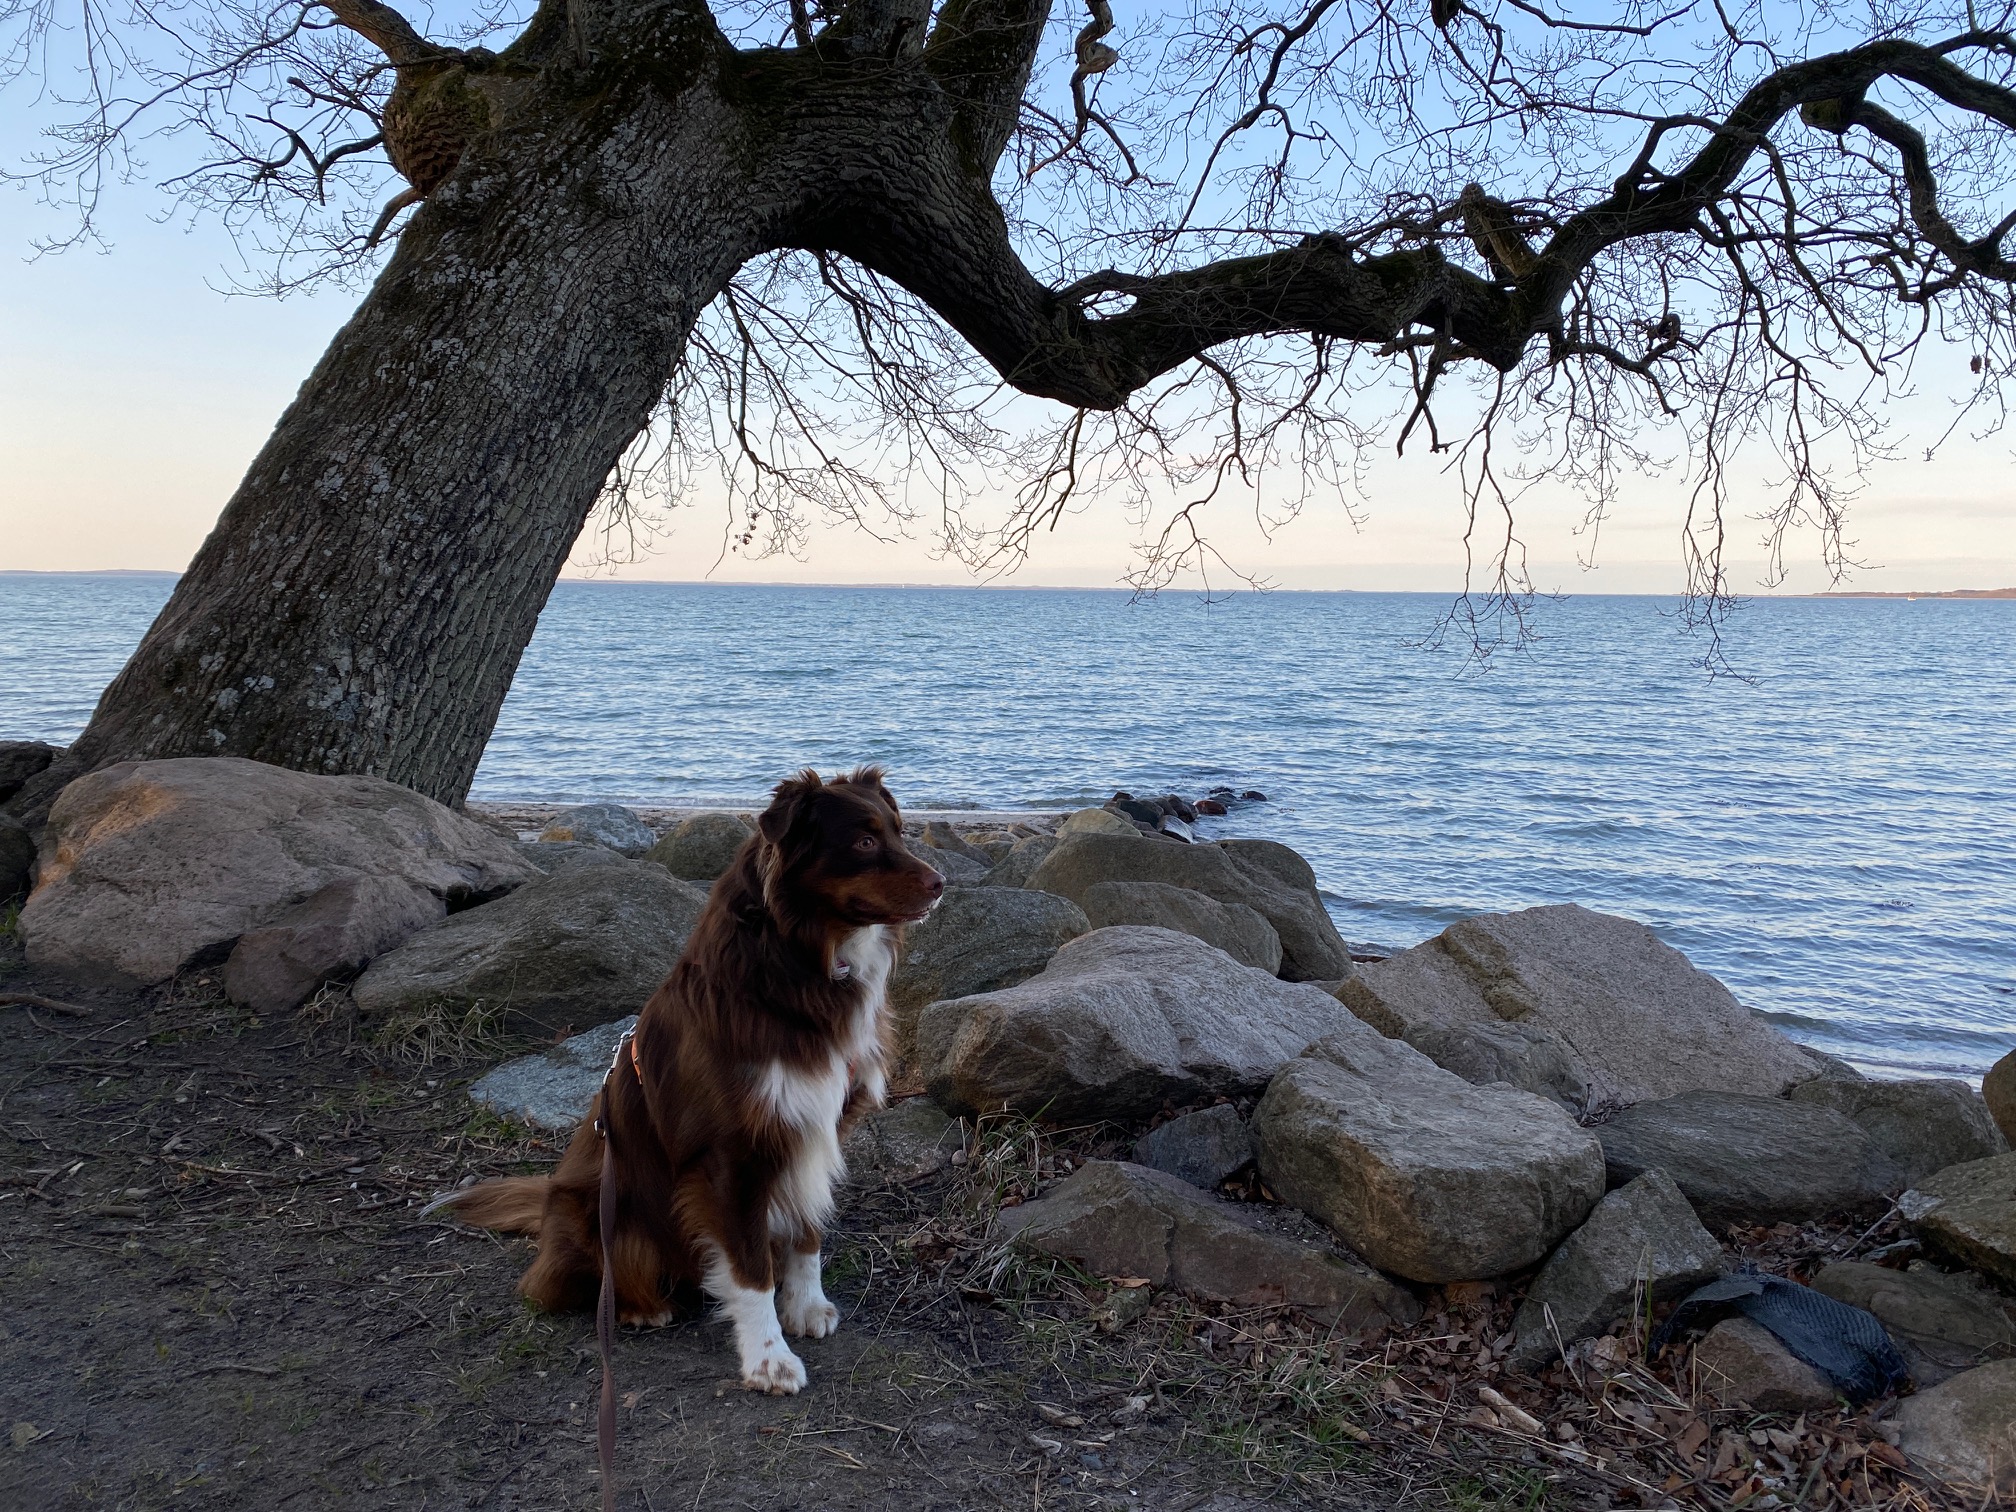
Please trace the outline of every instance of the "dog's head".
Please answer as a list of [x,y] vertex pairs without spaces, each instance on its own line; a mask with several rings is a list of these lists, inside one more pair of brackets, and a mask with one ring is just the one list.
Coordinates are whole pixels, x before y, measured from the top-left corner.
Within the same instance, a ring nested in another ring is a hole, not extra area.
[[774,912],[850,926],[914,922],[926,916],[944,892],[944,877],[909,851],[903,842],[900,813],[878,767],[864,767],[826,783],[810,768],[776,787],[774,801],[758,820],[759,866],[765,904]]

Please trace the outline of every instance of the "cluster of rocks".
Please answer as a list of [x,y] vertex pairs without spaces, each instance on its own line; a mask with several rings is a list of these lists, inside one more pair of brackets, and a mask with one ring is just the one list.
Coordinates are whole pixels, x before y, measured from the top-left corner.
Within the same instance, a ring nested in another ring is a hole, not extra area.
[[[1905,1453],[1956,1482],[2016,1487],[2016,1153],[2016,1055],[1991,1072],[1984,1096],[1959,1081],[1875,1082],[1785,1037],[1640,924],[1567,905],[1475,917],[1382,962],[1353,962],[1301,856],[1263,839],[1170,844],[1122,798],[1054,825],[919,826],[913,843],[952,883],[933,917],[912,929],[890,995],[900,1091],[920,1091],[859,1130],[849,1160],[887,1179],[912,1180],[955,1157],[962,1118],[1001,1113],[1138,1130],[1129,1159],[1095,1160],[1000,1219],[1004,1238],[1092,1269],[1222,1302],[1292,1306],[1352,1335],[1414,1322],[1430,1287],[1531,1275],[1509,1349],[1529,1369],[1720,1274],[1727,1228],[1896,1212],[1909,1241],[1820,1271],[1814,1288],[1879,1318],[1923,1388],[1896,1416]],[[370,1019],[484,1007],[527,1031],[600,1028],[484,1077],[474,1095],[507,1116],[557,1130],[579,1119],[621,1027],[672,965],[716,878],[751,832],[741,816],[698,814],[660,834],[629,810],[602,804],[564,812],[532,840],[374,779],[315,777],[225,758],[120,765],[72,783],[52,810],[20,928],[31,962],[89,981],[135,988],[218,961],[234,999],[279,1012],[340,981]],[[1757,1323],[1732,1318],[1697,1346],[1707,1389],[1764,1410],[1833,1401],[1836,1386]]]
[[1236,791],[1228,787],[1217,787],[1205,796],[1192,801],[1173,793],[1143,799],[1125,791],[1118,791],[1102,806],[1102,810],[1126,820],[1143,833],[1190,843],[1196,840],[1195,826],[1200,817],[1223,816],[1250,804],[1267,802],[1266,794],[1256,790]]

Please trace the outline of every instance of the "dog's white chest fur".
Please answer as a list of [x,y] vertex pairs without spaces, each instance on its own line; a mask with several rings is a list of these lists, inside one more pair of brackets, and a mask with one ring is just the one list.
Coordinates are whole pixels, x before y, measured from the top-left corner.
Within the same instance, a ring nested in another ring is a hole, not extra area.
[[880,1106],[886,1085],[880,1025],[895,953],[886,928],[876,925],[858,930],[844,941],[836,954],[856,990],[854,1007],[823,1067],[801,1067],[773,1061],[759,1069],[755,1094],[767,1112],[799,1135],[795,1156],[778,1178],[771,1206],[771,1230],[782,1236],[823,1225],[831,1209],[833,1185],[846,1173],[836,1128],[852,1087],[858,1084],[873,1104]]

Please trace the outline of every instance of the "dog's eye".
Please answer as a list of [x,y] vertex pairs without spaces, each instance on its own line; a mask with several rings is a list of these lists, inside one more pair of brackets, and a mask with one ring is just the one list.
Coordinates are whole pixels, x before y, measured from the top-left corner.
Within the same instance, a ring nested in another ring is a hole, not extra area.
[[880,849],[880,843],[873,835],[863,835],[854,842],[853,848],[857,853],[870,854]]

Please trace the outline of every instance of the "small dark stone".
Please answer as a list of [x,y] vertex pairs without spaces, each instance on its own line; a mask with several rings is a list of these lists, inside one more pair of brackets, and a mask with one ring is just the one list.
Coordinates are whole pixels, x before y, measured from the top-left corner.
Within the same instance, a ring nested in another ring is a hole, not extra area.
[[1220,786],[1210,789],[1210,796],[1215,799],[1224,800],[1236,799],[1238,795],[1234,789],[1224,786]]
[[59,752],[59,748],[40,741],[0,741],[0,802],[4,802],[16,793],[33,777],[45,769]]
[[1163,817],[1163,812],[1158,805],[1146,801],[1122,796],[1110,801],[1104,806],[1109,810],[1120,813],[1129,818],[1152,829],[1156,828]]
[[1161,1125],[1136,1142],[1131,1157],[1137,1163],[1173,1176],[1208,1191],[1247,1167],[1252,1161],[1252,1145],[1246,1125],[1232,1106],[1221,1104],[1200,1111],[1186,1114]]
[[1178,795],[1172,793],[1163,796],[1157,802],[1166,815],[1171,815],[1187,823],[1194,822],[1198,811],[1190,802]]
[[37,847],[28,830],[9,815],[0,812],[0,903],[27,893],[30,888]]
[[1242,801],[1253,802],[1264,802],[1268,801],[1267,795],[1260,791],[1248,789],[1239,795]]
[[1115,793],[1110,801],[1112,803],[1119,803],[1133,800],[1133,795],[1123,790]]
[[1197,801],[1194,807],[1197,814],[1203,816],[1224,816],[1228,811],[1224,803],[1215,798],[1207,797]]

